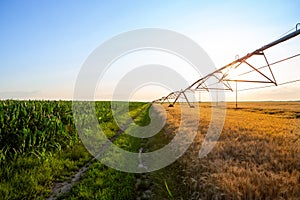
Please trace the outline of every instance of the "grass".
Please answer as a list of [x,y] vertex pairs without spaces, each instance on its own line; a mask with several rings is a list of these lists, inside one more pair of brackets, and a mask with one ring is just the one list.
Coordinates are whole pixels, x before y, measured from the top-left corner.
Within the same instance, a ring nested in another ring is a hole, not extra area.
[[121,172],[107,167],[99,162],[95,162],[87,172],[81,181],[72,188],[70,193],[63,196],[58,199],[108,199],[106,200],[115,199],[133,199],[135,194],[134,185],[136,180],[134,175],[132,174]]
[[173,195],[169,188],[167,183],[165,179],[164,182],[164,183],[167,191],[170,198],[173,198]]
[[[122,172],[108,167],[104,165],[98,161],[95,161],[86,173],[80,182],[79,182],[72,187],[70,193],[63,195],[58,199],[94,199],[105,200],[116,199],[121,200],[134,199],[136,196],[136,190],[135,186],[136,182],[136,174]],[[134,117],[134,122],[141,125],[148,124],[150,119],[148,118],[149,104],[141,103],[131,103],[130,108],[130,115]],[[139,149],[143,140],[129,135],[123,132],[114,142],[114,144],[128,151],[134,152],[138,152]]]
[[0,199],[43,199],[51,193],[51,188],[54,181],[63,181],[75,171],[86,163],[91,157],[82,144],[78,143],[72,147],[65,149],[61,152],[57,152],[47,156],[46,160],[40,160],[35,156],[19,157],[15,160],[1,165],[1,169],[0,174],[1,178],[0,187]]

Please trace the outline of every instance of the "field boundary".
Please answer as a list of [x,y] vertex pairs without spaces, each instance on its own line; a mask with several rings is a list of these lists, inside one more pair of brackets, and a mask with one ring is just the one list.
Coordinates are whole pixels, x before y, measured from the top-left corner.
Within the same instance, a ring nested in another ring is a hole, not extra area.
[[[47,200],[51,200],[56,199],[69,192],[74,184],[80,181],[83,176],[84,176],[86,172],[92,165],[106,148],[108,148],[111,143],[115,141],[121,134],[125,132],[131,123],[130,124],[131,120],[130,118],[125,124],[125,128],[117,130],[115,135],[108,140],[101,148],[100,153],[98,154],[94,157],[86,164],[84,166],[77,170],[77,172],[70,176],[63,182],[56,182],[53,184],[52,191],[50,197],[47,198]],[[137,115],[133,116],[132,119],[133,120],[137,118],[141,112],[138,112]],[[133,123],[135,123],[134,120]]]

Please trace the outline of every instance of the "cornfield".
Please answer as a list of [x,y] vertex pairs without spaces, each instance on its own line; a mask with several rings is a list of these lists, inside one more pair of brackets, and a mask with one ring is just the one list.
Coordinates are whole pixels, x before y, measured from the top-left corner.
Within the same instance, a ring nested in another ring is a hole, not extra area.
[[[41,157],[47,152],[55,151],[59,151],[64,148],[70,146],[79,140],[73,121],[72,106],[72,101],[22,101],[6,100],[0,102],[0,156],[1,160],[9,159],[10,160],[20,155],[25,155],[32,154]],[[110,102],[96,102],[95,104],[96,114],[100,122],[102,123],[111,121],[112,117],[112,113],[110,107]]]

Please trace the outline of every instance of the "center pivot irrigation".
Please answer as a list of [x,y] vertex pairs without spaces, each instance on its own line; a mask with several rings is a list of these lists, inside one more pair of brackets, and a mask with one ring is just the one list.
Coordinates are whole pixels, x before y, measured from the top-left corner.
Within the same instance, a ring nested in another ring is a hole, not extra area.
[[[220,90],[227,91],[234,91],[230,83],[235,82],[236,100],[236,108],[237,106],[237,86],[239,82],[256,83],[260,83],[269,84],[271,85],[265,86],[248,88],[240,90],[241,91],[268,87],[281,85],[300,81],[300,79],[278,84],[272,71],[271,66],[300,56],[300,54],[296,54],[292,56],[282,59],[270,64],[264,51],[271,48],[292,38],[300,34],[300,22],[291,30],[295,30],[294,31],[252,52],[247,54],[240,58],[237,57],[234,61],[199,79],[189,86],[187,88],[172,92],[166,96],[160,98],[151,102],[154,103],[163,103],[167,101],[169,103],[169,107],[173,107],[176,102],[180,99],[182,99],[186,101],[190,107],[194,107],[190,103],[188,99],[186,94],[187,92],[216,91]],[[263,59],[264,65],[256,68],[256,66],[249,61],[253,57],[259,57]],[[256,73],[256,78],[245,79],[237,78],[250,73]],[[246,67],[247,71],[234,76],[232,76],[242,65]],[[267,69],[269,69],[266,71],[261,71]]]

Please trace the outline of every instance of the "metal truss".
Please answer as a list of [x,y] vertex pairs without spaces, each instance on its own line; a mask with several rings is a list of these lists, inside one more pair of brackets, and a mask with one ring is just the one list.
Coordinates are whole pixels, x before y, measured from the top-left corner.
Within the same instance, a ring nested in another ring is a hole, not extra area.
[[[229,82],[235,82],[236,86],[236,93],[237,91],[237,82],[260,83],[265,83],[272,84],[276,87],[278,85],[272,70],[271,67],[272,64],[269,63],[264,51],[278,44],[286,41],[300,34],[300,28],[298,31],[298,26],[300,26],[300,23],[297,23],[295,31],[276,40],[240,58],[237,58],[232,62],[213,72],[199,79],[185,89],[178,91],[172,92],[166,96],[159,99],[153,101],[153,103],[164,103],[166,100],[169,104],[169,107],[173,107],[176,102],[181,98],[187,102],[190,107],[193,107],[187,97],[185,92],[192,91],[192,92],[199,91],[205,91],[209,92],[213,90],[223,90],[234,91]],[[248,67],[248,71],[238,75],[243,75],[254,72],[262,79],[246,79],[230,78],[231,72],[236,69],[241,67],[242,65]],[[249,58],[254,57],[262,57],[266,65],[258,67],[250,63]],[[262,72],[261,69],[267,67],[270,75]],[[237,100],[237,92],[236,94],[236,102]]]

